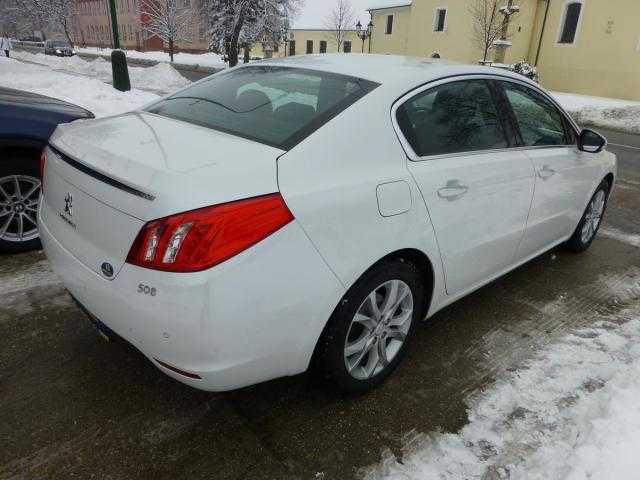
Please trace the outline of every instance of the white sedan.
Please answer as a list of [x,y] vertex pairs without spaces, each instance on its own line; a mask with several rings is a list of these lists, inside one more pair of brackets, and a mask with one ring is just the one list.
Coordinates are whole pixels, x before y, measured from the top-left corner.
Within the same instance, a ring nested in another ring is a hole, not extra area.
[[44,195],[39,211],[42,239],[50,262],[70,292],[103,332],[116,334],[132,343],[165,373],[198,389],[223,391],[305,371],[312,365],[343,390],[361,391],[380,384],[400,362],[418,321],[558,244],[580,253],[589,247],[599,227],[616,175],[616,157],[604,149],[607,140],[591,130],[581,130],[546,92],[530,81],[502,70],[395,56],[323,55],[271,60],[221,72],[137,111],[119,116],[59,126],[43,155]]

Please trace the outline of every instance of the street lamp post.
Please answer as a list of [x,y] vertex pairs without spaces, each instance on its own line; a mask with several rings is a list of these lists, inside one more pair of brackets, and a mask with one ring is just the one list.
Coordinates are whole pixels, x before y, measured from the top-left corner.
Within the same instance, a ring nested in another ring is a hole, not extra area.
[[359,20],[356,25],[356,31],[358,38],[360,38],[362,42],[362,53],[364,53],[364,45],[366,40],[369,39],[369,53],[371,53],[371,38],[373,27],[372,21],[369,22],[365,30]]

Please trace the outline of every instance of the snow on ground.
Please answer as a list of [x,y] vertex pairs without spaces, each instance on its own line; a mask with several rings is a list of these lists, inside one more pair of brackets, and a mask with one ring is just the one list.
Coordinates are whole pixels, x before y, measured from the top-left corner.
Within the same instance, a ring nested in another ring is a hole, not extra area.
[[[77,56],[69,57],[59,57],[17,50],[12,53],[14,58],[46,65],[53,68],[95,77],[105,82],[112,82],[112,70],[110,62],[100,57],[88,61]],[[160,63],[152,67],[141,67],[129,66],[129,73],[132,87],[152,91],[163,94],[167,94],[184,87],[188,86],[191,82],[180,74],[169,63]]]
[[[189,65],[197,65],[215,68],[225,68],[227,66],[223,60],[222,56],[211,52],[199,54],[185,53],[178,53],[174,54],[174,63]],[[135,50],[125,50],[127,56],[131,58],[141,59],[162,62],[170,62],[169,54],[165,52],[157,51],[140,52]],[[82,48],[76,48],[77,52],[82,53],[110,55],[112,50],[108,48],[101,49],[94,47],[86,47]]]
[[640,102],[636,102],[624,100],[556,92],[551,92],[557,100],[573,117],[578,124],[610,129],[640,134]]
[[0,57],[0,86],[25,90],[61,99],[79,105],[92,111],[97,117],[117,114],[133,110],[159,98],[157,94],[136,89],[126,92],[117,91],[111,86],[97,79],[73,75],[52,70],[48,67],[22,63],[16,60]]
[[48,261],[44,259],[17,272],[11,272],[7,274],[0,272],[0,298],[4,301],[12,294],[19,293],[37,287],[43,287],[57,285],[61,283],[59,277],[51,271]]
[[601,227],[598,233],[603,236],[615,239],[621,242],[640,248],[640,234],[633,234],[625,232],[615,228],[609,227]]
[[590,479],[594,480],[639,478],[640,474],[640,384],[640,269],[632,268],[627,274],[628,281],[622,283],[602,281],[604,288],[608,287],[615,302],[625,307],[617,313],[597,317],[592,327],[579,329],[542,351],[516,371],[503,376],[493,385],[469,398],[468,424],[457,433],[409,434],[400,460],[387,450],[380,465],[363,474],[367,480],[417,480],[476,479],[480,480],[517,479],[566,480]]

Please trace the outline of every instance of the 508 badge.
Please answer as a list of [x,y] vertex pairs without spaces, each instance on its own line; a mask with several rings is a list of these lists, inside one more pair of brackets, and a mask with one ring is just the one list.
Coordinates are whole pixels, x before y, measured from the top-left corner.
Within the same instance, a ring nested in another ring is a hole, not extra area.
[[156,296],[157,292],[156,288],[148,286],[149,285],[140,284],[139,283],[138,288],[137,292],[143,294],[152,296]]

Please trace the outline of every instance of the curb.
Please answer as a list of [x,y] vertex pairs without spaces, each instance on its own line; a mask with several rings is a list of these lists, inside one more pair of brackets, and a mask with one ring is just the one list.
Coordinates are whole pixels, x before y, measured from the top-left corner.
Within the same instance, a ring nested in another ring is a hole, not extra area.
[[[155,66],[161,63],[168,63],[175,69],[179,71],[183,71],[201,73],[210,75],[218,72],[224,69],[194,64],[187,64],[164,62],[153,60],[133,58],[127,57],[127,65],[133,65],[147,67]],[[96,54],[83,52],[75,54],[79,57],[85,59],[94,59],[99,57],[109,61],[111,60],[110,55],[97,53]],[[16,46],[16,50],[22,50],[34,53],[43,53],[44,49],[38,47]]]

